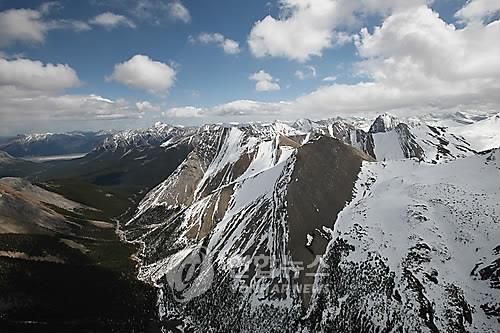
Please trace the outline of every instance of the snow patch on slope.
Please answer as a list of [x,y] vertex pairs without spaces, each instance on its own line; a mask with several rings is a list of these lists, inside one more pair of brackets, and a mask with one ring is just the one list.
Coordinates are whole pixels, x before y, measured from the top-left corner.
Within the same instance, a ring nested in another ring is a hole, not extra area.
[[[412,273],[422,284],[424,296],[432,302],[434,314],[433,320],[438,329],[446,331],[449,326],[446,320],[450,305],[449,287],[455,286],[462,290],[466,301],[472,308],[473,319],[469,329],[478,332],[499,332],[500,325],[496,318],[487,316],[481,307],[485,303],[496,303],[500,298],[500,290],[492,288],[487,281],[481,280],[471,273],[478,263],[488,263],[493,261],[492,254],[494,248],[500,245],[500,175],[499,162],[493,157],[473,156],[443,164],[431,165],[410,160],[370,163],[365,163],[356,186],[356,197],[340,214],[334,228],[335,240],[344,239],[355,248],[340,264],[359,263],[371,263],[374,254],[379,256],[395,275],[395,283],[405,302],[412,302],[412,297],[405,288],[405,270]],[[371,305],[368,301],[364,312],[369,314]],[[490,156],[497,156],[499,151],[494,151]],[[409,317],[401,321],[408,320],[407,324],[413,319]],[[413,304],[414,309],[420,304]]]

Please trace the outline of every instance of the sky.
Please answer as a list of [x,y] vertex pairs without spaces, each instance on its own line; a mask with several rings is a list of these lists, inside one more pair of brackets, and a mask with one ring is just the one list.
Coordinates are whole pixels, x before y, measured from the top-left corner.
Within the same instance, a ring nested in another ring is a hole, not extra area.
[[158,121],[175,124],[192,125],[213,122],[239,122],[328,118],[336,116],[365,116],[386,112],[406,115],[463,111],[492,112],[500,109],[500,0],[277,0],[271,1],[251,0],[156,0],[20,1],[0,0],[0,136],[31,132],[52,132],[147,127]]

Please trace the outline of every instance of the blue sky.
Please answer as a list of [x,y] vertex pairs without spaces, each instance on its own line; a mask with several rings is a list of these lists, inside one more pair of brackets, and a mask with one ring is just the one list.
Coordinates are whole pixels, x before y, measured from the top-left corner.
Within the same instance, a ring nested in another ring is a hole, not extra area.
[[[355,115],[372,112],[411,110],[415,112],[448,111],[462,108],[488,110],[497,106],[494,94],[467,96],[481,89],[476,80],[496,80],[498,63],[489,56],[499,50],[487,40],[498,37],[498,4],[488,0],[459,1],[445,0],[410,0],[406,2],[386,0],[321,0],[243,1],[225,0],[203,1],[196,0],[82,1],[0,1],[0,32],[0,57],[5,63],[0,68],[0,95],[11,90],[31,98],[45,98],[38,104],[47,105],[47,110],[34,111],[23,118],[15,111],[24,105],[9,99],[8,107],[0,108],[0,117],[13,126],[0,131],[0,135],[12,132],[144,126],[158,120],[186,124],[216,121],[246,121],[301,117],[322,118],[337,115]],[[118,78],[115,66],[131,60],[136,55],[143,55],[150,61],[168,66],[176,73],[161,92],[152,92],[146,78],[132,78],[129,71]],[[26,86],[13,69],[20,58],[38,63],[33,67],[49,80],[55,80],[46,68],[47,64],[68,65],[69,69],[58,67],[60,78],[73,69],[79,81],[51,88]],[[63,99],[83,99],[87,95],[121,103],[119,109],[106,106],[97,115],[85,110],[86,117],[78,117],[78,108]],[[480,50],[483,54],[485,65],[494,66],[490,77],[484,77],[483,68],[472,67]],[[472,73],[453,73],[451,66],[456,63],[471,62]],[[239,52],[226,52],[220,45],[220,38],[239,43]],[[25,24],[15,17],[28,8],[36,13]],[[461,98],[452,87],[446,88],[446,84],[459,80],[465,88]],[[96,23],[98,15],[109,14],[121,18],[114,22]],[[435,96],[422,85],[423,79],[433,83],[441,95]],[[146,102],[153,106],[146,111],[134,109],[134,104]],[[478,40],[486,37],[475,53],[467,48]],[[50,103],[57,103],[58,112],[51,115]],[[402,88],[401,75],[407,76],[408,87]],[[208,33],[209,42],[202,42],[201,33]],[[449,62],[441,58],[443,53],[452,55]],[[397,66],[391,69],[388,63],[403,64],[408,67]],[[176,14],[171,11],[174,5],[182,10]],[[435,65],[440,61],[451,69]],[[414,45],[422,43],[422,52]],[[33,116],[40,121],[31,123]],[[375,27],[383,27],[377,34]],[[444,73],[435,74],[436,68]]]
[[[252,56],[245,42],[253,24],[270,13],[278,13],[276,4],[270,6],[266,0],[236,1],[232,0],[200,1],[183,1],[192,18],[190,23],[174,22],[167,19],[158,24],[135,18],[129,6],[117,1],[96,1],[97,5],[87,1],[62,1],[61,6],[48,15],[54,19],[63,18],[85,21],[103,12],[110,11],[137,21],[137,28],[120,27],[110,30],[99,28],[76,33],[70,30],[61,30],[50,33],[43,45],[28,45],[17,43],[3,50],[12,54],[20,53],[29,58],[51,63],[67,63],[77,71],[84,85],[71,91],[78,93],[98,93],[111,98],[128,96],[140,99],[155,99],[146,93],[104,80],[105,76],[111,74],[114,64],[125,61],[136,54],[145,54],[156,60],[167,63],[174,62],[179,66],[176,84],[167,98],[168,105],[181,105],[194,103],[203,107],[238,99],[257,99],[267,101],[276,101],[292,98],[321,84],[322,76],[301,81],[294,76],[295,70],[302,70],[304,66],[293,61],[271,58],[258,59]],[[317,57],[306,64],[315,66],[325,77],[333,73],[342,81],[353,82],[350,74],[337,68],[340,63],[349,64],[355,56],[352,45],[331,50],[321,58]],[[202,32],[218,32],[241,43],[242,52],[237,55],[227,55],[215,45],[194,45],[188,42],[188,36],[197,36]],[[279,91],[259,93],[254,90],[255,83],[247,79],[249,75],[263,68],[281,81],[283,88]],[[0,10],[12,8],[38,8],[44,1],[2,1]]]

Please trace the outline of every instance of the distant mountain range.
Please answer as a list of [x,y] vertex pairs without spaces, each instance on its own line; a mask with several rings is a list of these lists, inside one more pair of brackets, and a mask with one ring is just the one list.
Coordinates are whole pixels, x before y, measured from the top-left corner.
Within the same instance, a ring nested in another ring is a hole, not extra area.
[[4,151],[15,157],[47,156],[56,155],[62,155],[80,153],[87,153],[103,142],[108,137],[113,134],[110,132],[71,132],[67,133],[54,133],[32,134],[20,135],[16,137],[4,140],[4,142],[0,142],[0,150]]

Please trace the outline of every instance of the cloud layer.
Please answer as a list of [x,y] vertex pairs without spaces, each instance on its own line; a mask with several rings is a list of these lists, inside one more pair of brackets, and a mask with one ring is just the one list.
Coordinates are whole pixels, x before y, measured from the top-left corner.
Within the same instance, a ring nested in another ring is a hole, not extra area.
[[13,87],[21,89],[37,91],[57,91],[78,86],[80,81],[74,69],[67,65],[59,64],[47,64],[45,65],[38,61],[34,61],[27,59],[21,59],[9,60],[0,58],[0,87]]
[[68,94],[65,90],[80,85],[81,83],[75,70],[66,64],[46,64],[28,59],[15,59],[11,60],[0,58],[0,114],[2,118],[2,126],[0,126],[0,135],[15,134],[11,132],[17,128],[28,129],[32,126],[46,126],[53,129],[57,122],[64,122],[68,125],[76,125],[81,121],[89,122],[94,121],[128,119],[132,118],[139,119],[148,109],[146,104],[134,105],[123,99],[111,100],[98,95]]

